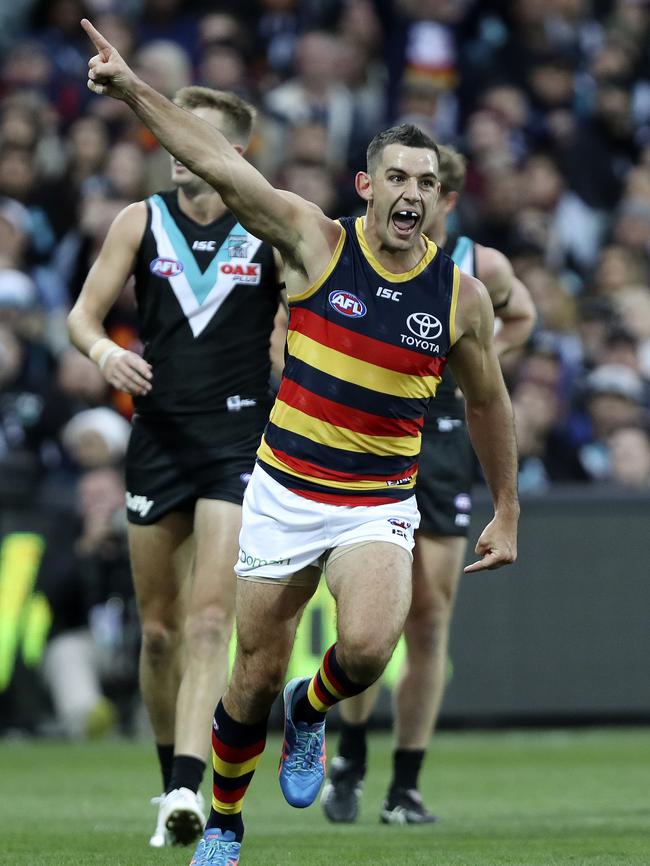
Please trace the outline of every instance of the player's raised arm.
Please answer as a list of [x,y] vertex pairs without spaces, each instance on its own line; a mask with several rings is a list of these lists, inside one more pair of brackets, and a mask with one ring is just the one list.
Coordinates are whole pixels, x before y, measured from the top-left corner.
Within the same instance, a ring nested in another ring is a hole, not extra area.
[[481,282],[461,272],[458,310],[456,318],[457,328],[460,336],[449,356],[452,371],[465,397],[467,422],[471,440],[482,467],[494,502],[495,516],[482,533],[476,546],[476,553],[481,556],[480,560],[466,567],[465,571],[475,571],[494,568],[513,562],[516,557],[519,508],[517,492],[517,453],[512,408],[502,375],[493,340],[494,317],[489,295]]
[[[89,60],[88,87],[95,93],[108,95],[125,101],[157,138],[166,150],[217,190],[227,206],[250,232],[279,248],[284,258],[306,269],[308,277],[316,278],[327,264],[340,235],[340,226],[311,207],[297,196],[288,196],[275,189],[258,171],[239,154],[219,131],[198,117],[175,105],[136,76],[117,51],[86,18],[80,23],[96,47],[97,54]],[[309,268],[304,265],[304,246],[309,245]]]

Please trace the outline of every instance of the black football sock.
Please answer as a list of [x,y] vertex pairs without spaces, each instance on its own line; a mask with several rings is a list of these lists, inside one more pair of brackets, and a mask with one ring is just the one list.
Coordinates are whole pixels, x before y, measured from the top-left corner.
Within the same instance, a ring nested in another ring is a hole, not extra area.
[[188,755],[177,755],[173,758],[171,777],[167,788],[166,793],[179,788],[186,788],[197,793],[202,781],[206,765],[204,761],[194,756]]
[[156,748],[162,777],[162,791],[167,792],[171,778],[172,772],[172,767],[174,755],[174,744],[166,745],[156,744]]
[[390,788],[390,792],[398,788],[409,789],[417,789],[419,776],[425,754],[425,750],[407,749],[396,749],[393,755],[393,779]]

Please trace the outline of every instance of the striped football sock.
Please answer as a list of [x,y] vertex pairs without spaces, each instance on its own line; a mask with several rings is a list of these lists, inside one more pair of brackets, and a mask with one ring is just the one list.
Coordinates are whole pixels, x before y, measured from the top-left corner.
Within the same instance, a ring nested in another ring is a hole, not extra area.
[[361,684],[355,683],[347,676],[336,657],[336,643],[325,653],[320,669],[312,679],[296,691],[293,706],[293,715],[294,721],[301,721],[310,724],[315,724],[323,721],[328,710],[337,703],[347,698],[362,693],[371,683]]
[[232,830],[237,841],[241,841],[244,831],[244,826],[241,814],[243,799],[265,747],[268,717],[262,721],[253,725],[244,724],[236,721],[228,714],[220,700],[215,711],[212,738],[213,782],[212,805],[206,828],[219,828],[223,831]]

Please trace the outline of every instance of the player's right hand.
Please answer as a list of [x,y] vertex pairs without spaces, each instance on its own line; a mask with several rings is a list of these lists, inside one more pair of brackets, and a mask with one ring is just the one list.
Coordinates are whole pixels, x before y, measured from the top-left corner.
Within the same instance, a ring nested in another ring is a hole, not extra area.
[[109,354],[102,368],[102,372],[107,382],[116,389],[137,396],[143,396],[151,392],[153,375],[151,365],[137,354],[127,350],[119,348]]
[[132,93],[138,80],[136,76],[117,51],[91,23],[88,19],[83,18],[81,22],[81,26],[94,44],[97,54],[90,59],[88,64],[89,68],[87,85],[90,90],[98,94],[103,94],[124,100]]

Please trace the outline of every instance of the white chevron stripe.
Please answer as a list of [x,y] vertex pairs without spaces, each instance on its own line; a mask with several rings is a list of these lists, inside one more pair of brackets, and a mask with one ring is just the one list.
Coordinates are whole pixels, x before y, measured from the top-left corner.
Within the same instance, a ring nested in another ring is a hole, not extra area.
[[[236,278],[232,275],[218,274],[216,281],[203,303],[199,305],[184,271],[176,275],[169,277],[168,281],[187,319],[194,336],[199,336],[237,284]],[[149,200],[152,215],[151,228],[156,244],[159,257],[177,260],[178,256],[163,226],[160,209],[154,201]],[[249,263],[261,245],[261,241],[248,233],[249,246],[247,257],[236,260],[240,263]]]

